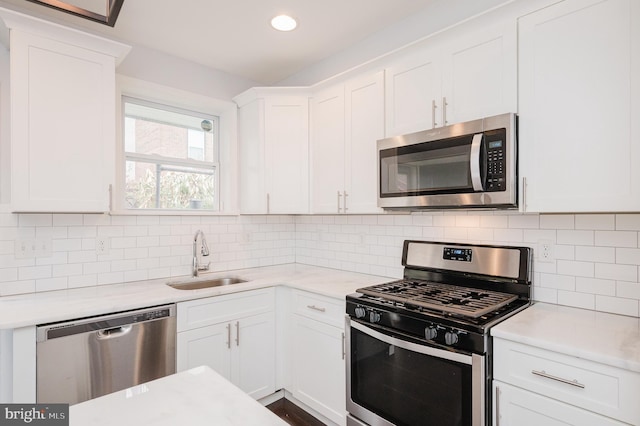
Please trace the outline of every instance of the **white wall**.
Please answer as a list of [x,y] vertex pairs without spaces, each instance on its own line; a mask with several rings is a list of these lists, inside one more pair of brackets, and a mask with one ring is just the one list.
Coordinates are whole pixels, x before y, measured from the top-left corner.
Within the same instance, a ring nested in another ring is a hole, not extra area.
[[227,101],[231,101],[234,96],[252,87],[260,85],[257,82],[210,68],[185,60],[142,46],[133,46],[131,51],[117,69],[117,73],[131,77],[195,93],[202,95]]
[[364,39],[360,42],[283,80],[276,84],[280,86],[305,86],[312,85],[382,56],[428,36],[499,5],[513,1],[511,0],[433,0],[421,11]]

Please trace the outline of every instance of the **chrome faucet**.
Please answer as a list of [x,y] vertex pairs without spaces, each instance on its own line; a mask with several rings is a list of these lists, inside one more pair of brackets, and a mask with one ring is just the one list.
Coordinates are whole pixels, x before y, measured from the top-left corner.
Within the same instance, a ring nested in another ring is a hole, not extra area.
[[208,247],[204,233],[200,230],[197,230],[194,237],[193,244],[192,276],[197,277],[200,271],[205,271],[209,270],[210,262],[205,265],[200,265],[198,261],[197,244],[198,236],[201,236],[202,245],[201,248],[201,256],[209,256],[210,252]]

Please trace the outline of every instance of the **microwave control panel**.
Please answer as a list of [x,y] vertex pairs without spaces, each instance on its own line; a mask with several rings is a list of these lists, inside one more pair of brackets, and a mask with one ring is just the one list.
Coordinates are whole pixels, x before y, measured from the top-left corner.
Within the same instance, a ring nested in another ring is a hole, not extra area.
[[487,170],[485,190],[489,192],[504,191],[506,186],[506,175],[505,171],[506,167],[505,138],[505,128],[500,130],[485,133],[485,143],[487,159]]

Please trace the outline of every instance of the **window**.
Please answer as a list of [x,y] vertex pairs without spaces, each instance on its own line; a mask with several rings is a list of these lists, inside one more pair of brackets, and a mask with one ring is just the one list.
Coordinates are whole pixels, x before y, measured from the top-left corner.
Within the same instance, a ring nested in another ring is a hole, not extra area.
[[220,171],[219,166],[219,117],[186,110],[123,96],[124,128],[125,188],[125,207],[129,209],[219,210]]

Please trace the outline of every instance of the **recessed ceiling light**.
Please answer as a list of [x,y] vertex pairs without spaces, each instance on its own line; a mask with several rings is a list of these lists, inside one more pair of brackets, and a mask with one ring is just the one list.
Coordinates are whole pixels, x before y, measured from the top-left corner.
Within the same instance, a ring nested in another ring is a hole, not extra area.
[[297,27],[297,23],[295,19],[287,15],[281,15],[274,17],[271,21],[272,28],[282,31],[291,31]]

